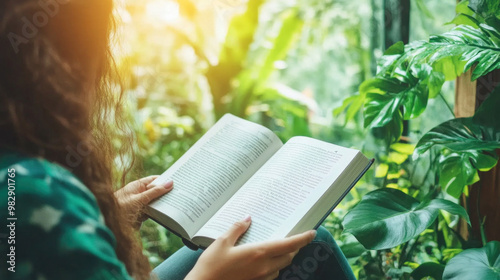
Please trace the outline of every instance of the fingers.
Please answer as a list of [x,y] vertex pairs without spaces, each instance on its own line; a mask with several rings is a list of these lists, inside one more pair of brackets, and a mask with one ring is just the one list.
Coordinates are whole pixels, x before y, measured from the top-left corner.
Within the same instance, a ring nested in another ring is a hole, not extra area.
[[316,235],[316,230],[311,230],[300,234],[298,234],[281,240],[263,243],[263,246],[268,246],[269,251],[272,252],[273,256],[278,256],[288,254],[297,251],[301,248],[312,242]]
[[150,175],[150,176],[139,179],[139,181],[142,183],[140,184],[144,184],[148,185],[160,176],[158,175]]
[[138,180],[137,180],[139,183],[139,191],[142,192],[152,187],[150,185],[153,181],[159,177],[159,175],[150,175],[152,176],[145,177]]
[[173,182],[174,181],[170,180],[164,184],[156,186],[154,186],[151,188],[141,193],[137,194],[138,198],[138,202],[139,201],[144,204],[148,204],[153,200],[169,192],[173,189]]
[[273,264],[273,265],[278,271],[281,270],[291,264],[292,261],[295,256],[299,251],[298,250],[284,255],[283,255],[272,258],[271,261]]
[[222,236],[230,245],[234,246],[237,241],[240,237],[242,235],[247,231],[251,223],[251,217],[247,216],[244,220],[234,223],[232,227]]

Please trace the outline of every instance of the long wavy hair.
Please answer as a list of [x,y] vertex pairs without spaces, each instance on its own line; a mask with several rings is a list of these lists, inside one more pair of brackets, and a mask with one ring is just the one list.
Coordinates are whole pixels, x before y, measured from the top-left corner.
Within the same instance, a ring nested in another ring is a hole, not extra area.
[[[70,169],[94,194],[107,225],[115,235],[117,242],[115,250],[118,257],[126,266],[129,273],[137,279],[149,278],[150,267],[132,225],[120,209],[113,193],[113,185],[121,178],[121,183],[132,162],[132,148],[133,138],[128,127],[122,104],[124,99],[117,85],[116,72],[110,50],[110,37],[114,29],[112,0],[4,0],[0,2],[0,136],[0,146],[17,150],[34,157],[41,157]],[[118,158],[125,158],[126,164],[121,165],[122,172],[116,172],[114,161]]]

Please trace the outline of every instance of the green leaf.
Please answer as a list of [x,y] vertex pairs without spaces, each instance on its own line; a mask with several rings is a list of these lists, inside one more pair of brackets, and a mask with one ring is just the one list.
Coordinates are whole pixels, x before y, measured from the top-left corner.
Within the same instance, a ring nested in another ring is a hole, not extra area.
[[500,280],[500,242],[496,241],[490,241],[482,248],[468,249],[458,254],[448,262],[444,270],[443,279],[448,280],[471,279],[477,279]]
[[441,35],[431,36],[430,41],[422,45],[404,58],[416,64],[425,63],[432,65],[442,59],[453,57],[457,57],[459,60],[467,62],[461,71],[463,73],[475,66],[473,71],[472,80],[476,80],[478,77],[483,76],[492,71],[500,68],[500,49],[496,44],[494,40],[481,30],[467,25],[460,25],[448,32]]
[[466,212],[461,206],[445,200],[437,199],[426,202],[420,202],[414,198],[396,189],[385,188],[370,192],[363,197],[359,204],[354,207],[344,218],[343,223],[345,231],[354,235],[360,243],[368,249],[373,249],[377,250],[391,248],[408,241],[417,236],[433,223],[438,215],[440,209],[449,211],[453,214],[459,214],[469,220]]
[[402,131],[402,121],[414,118],[420,115],[426,108],[429,95],[436,96],[439,92],[444,82],[444,76],[440,73],[433,71],[431,67],[427,65],[419,65],[411,68],[405,75],[399,78],[393,77],[377,77],[363,82],[360,86],[360,94],[366,94],[366,100],[364,110],[364,125],[371,128],[384,127],[388,136],[385,138],[391,142],[397,141],[401,135]]
[[[457,118],[445,122],[432,129],[423,136],[419,141],[416,148],[416,154],[422,154],[435,145],[440,145],[457,152],[471,150],[485,150],[489,151],[500,148],[500,130],[493,127],[484,126],[476,123],[472,118]],[[490,118],[495,117],[490,114]],[[499,102],[495,104],[498,106]]]
[[[486,171],[497,165],[498,157],[494,150],[500,148],[500,129],[494,126],[498,126],[498,119],[492,111],[497,103],[490,104],[490,101],[495,101],[499,96],[497,93],[496,97],[487,100],[474,117],[470,118],[461,118],[455,119],[445,122],[434,128],[423,136],[418,143],[415,150],[414,159],[433,147],[441,147],[452,151],[450,152],[442,152],[439,158],[438,172],[439,178],[439,184],[452,196],[458,198],[466,185],[471,185],[479,180],[478,171]],[[483,126],[477,123],[483,121],[492,126]]]
[[425,277],[431,277],[436,280],[441,280],[443,275],[443,273],[445,266],[438,263],[431,262],[427,262],[422,264],[418,267],[411,273],[411,277],[417,280],[419,280]]
[[358,242],[351,242],[340,246],[340,247],[346,258],[350,258],[359,257],[360,255],[366,251],[366,249]]
[[333,116],[335,117],[339,116],[342,112],[345,112],[345,124],[350,120],[352,120],[360,111],[363,106],[365,100],[365,96],[360,94],[357,94],[344,99],[343,104],[339,107],[333,110]]
[[470,0],[469,3],[469,8],[470,8],[478,14],[485,18],[493,17],[498,13],[500,6],[500,0]]
[[391,55],[400,55],[404,53],[404,46],[405,46],[403,42],[402,41],[398,41],[400,42],[397,42],[391,46],[384,52],[384,56]]
[[[500,68],[500,49],[498,45],[500,35],[495,27],[484,24],[480,24],[479,29],[469,25],[461,25],[454,28],[450,31],[441,35],[431,36],[429,42],[421,41],[412,42],[406,46],[405,53],[396,58],[391,60],[392,64],[384,66],[383,70],[387,71],[390,70],[389,76],[394,76],[398,74],[398,71],[407,71],[405,69],[414,67],[423,64],[428,64],[434,67],[443,60],[447,60],[447,67],[437,67],[448,72],[461,74],[474,67],[472,78],[474,80],[494,70]],[[451,79],[449,73],[442,72],[446,75],[447,80]],[[454,65],[450,64],[451,61]]]
[[455,119],[445,122],[434,128],[423,136],[418,143],[415,150],[414,157],[415,158],[432,148],[436,147],[449,150],[441,153],[438,166],[439,184],[451,195],[458,198],[466,185],[471,185],[479,180],[478,171],[486,171],[492,168],[497,164],[498,156],[494,150],[500,148],[500,112],[497,108],[500,103],[500,88],[496,88],[482,104],[473,117],[469,118],[461,118]]
[[472,21],[474,26],[461,25],[442,35],[432,36],[428,42],[419,41],[411,43],[404,48],[400,42],[390,47],[378,63],[379,69],[376,77],[361,84],[359,92],[366,96],[364,111],[364,126],[381,130],[381,135],[389,142],[397,141],[401,137],[402,127],[401,121],[417,117],[426,109],[428,98],[435,98],[439,93],[445,80],[452,80],[474,66],[472,78],[474,80],[500,67],[500,48],[497,44],[500,39],[500,33],[493,27],[478,22],[469,8],[459,3],[462,19]]
[[402,143],[395,143],[390,146],[391,150],[393,150],[397,152],[402,154],[409,155],[413,154],[415,147],[416,146],[412,144]]
[[383,139],[386,143],[393,143],[397,142],[400,138],[402,134],[403,130],[403,122],[400,115],[396,115],[396,118],[394,119],[385,126],[381,127],[374,127],[372,130],[373,136],[379,139]]
[[493,128],[497,134],[496,136],[492,135],[489,136],[490,139],[494,138],[498,139],[498,133],[500,130],[500,110],[498,110],[498,106],[500,103],[500,85],[494,89],[494,90],[483,102],[479,108],[476,111],[473,117],[473,121],[474,123]]
[[444,58],[438,61],[433,64],[433,69],[438,72],[444,74],[446,82],[447,81],[452,81],[463,74],[463,69],[465,66],[466,62],[459,60],[459,57],[451,57],[447,58]]
[[455,203],[448,200],[442,199],[434,199],[427,203],[426,207],[431,208],[447,211],[449,213],[453,215],[457,215],[465,219],[468,224],[470,225],[470,220],[467,211],[461,206]]
[[447,193],[456,198],[460,196],[465,186],[477,182],[479,178],[476,170],[469,159],[470,155],[466,153],[458,154],[454,153],[444,156],[440,156],[438,169],[439,179],[439,183]]
[[464,0],[457,3],[456,8],[456,13],[458,14],[462,13],[470,16],[474,16],[474,11],[470,9],[469,5],[469,1],[468,0]]
[[457,14],[453,20],[447,23],[447,24],[464,25],[469,25],[475,28],[479,28],[480,23],[477,19],[472,16],[466,14],[460,13],[458,14]]

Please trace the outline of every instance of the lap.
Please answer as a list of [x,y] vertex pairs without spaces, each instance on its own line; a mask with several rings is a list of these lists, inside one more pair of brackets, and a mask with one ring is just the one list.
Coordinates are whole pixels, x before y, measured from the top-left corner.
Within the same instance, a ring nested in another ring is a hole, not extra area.
[[[345,280],[351,280],[355,278],[347,261],[339,247],[338,247],[330,233],[324,227],[318,228],[316,237],[312,243],[301,249],[290,265],[281,271],[278,280],[294,279],[311,280],[334,279]],[[203,251],[199,250],[196,251],[183,247],[154,269],[153,273],[157,275],[160,280],[164,279],[175,280],[184,278],[194,266],[199,257]]]
[[200,249],[196,251],[190,249],[184,246],[155,268],[152,272],[161,280],[165,279],[172,280],[180,280],[184,279],[187,274],[191,271],[199,257],[203,251]]

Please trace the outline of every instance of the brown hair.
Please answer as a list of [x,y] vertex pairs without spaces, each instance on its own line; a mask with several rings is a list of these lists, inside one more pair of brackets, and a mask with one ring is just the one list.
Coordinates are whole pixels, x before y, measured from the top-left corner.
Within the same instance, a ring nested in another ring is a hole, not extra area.
[[[107,225],[113,232],[117,240],[116,253],[119,259],[124,262],[129,273],[138,279],[145,279],[149,277],[150,268],[139,241],[131,224],[122,213],[113,193],[113,184],[116,174],[113,163],[116,158],[125,158],[124,175],[132,163],[132,139],[122,107],[123,95],[116,87],[114,64],[110,51],[110,37],[114,24],[112,16],[113,4],[111,0],[4,0],[0,2],[0,87],[0,146],[16,149],[32,156],[41,157],[70,169],[94,194]],[[117,139],[119,144],[114,145]]]

